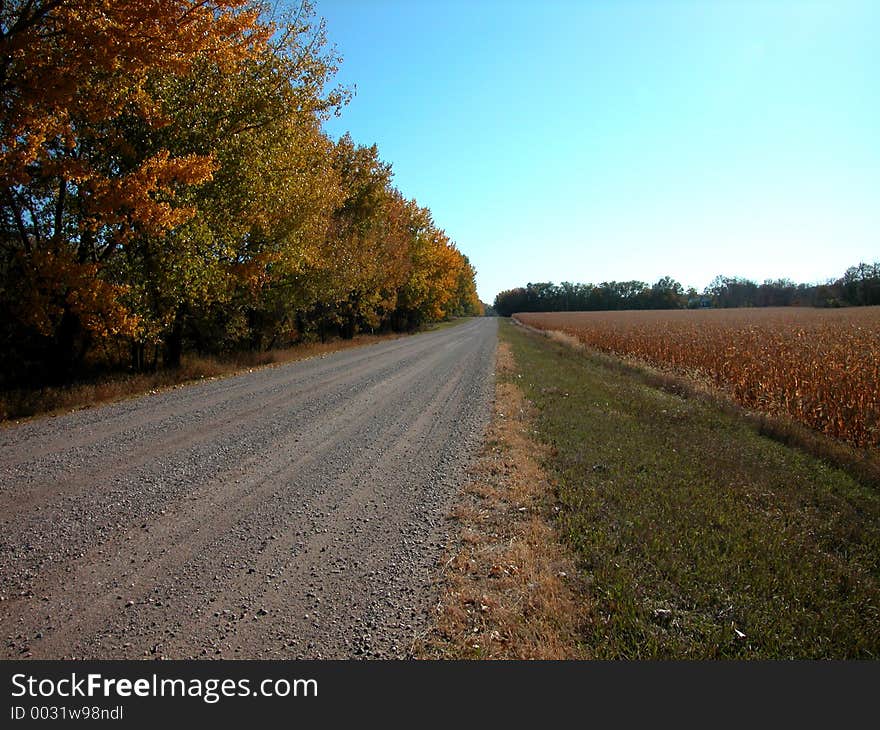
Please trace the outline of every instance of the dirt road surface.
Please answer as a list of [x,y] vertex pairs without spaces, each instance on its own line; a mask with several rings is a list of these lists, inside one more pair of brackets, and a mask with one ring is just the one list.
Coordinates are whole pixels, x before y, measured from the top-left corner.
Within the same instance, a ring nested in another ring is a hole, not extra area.
[[431,587],[447,530],[445,517],[488,420],[496,336],[495,319],[478,319],[458,326],[225,379],[207,382],[97,408],[0,429],[0,637],[5,658],[325,658],[406,656],[414,638],[426,628],[434,593]]

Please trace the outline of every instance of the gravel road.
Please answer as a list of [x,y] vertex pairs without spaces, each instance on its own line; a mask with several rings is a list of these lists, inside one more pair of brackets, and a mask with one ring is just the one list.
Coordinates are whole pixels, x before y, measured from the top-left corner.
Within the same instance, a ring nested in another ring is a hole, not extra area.
[[487,317],[449,328],[64,415],[0,429],[0,634],[3,658],[329,658],[406,656],[414,638],[426,628],[434,595],[433,580],[446,535],[445,517],[489,418],[497,321]]

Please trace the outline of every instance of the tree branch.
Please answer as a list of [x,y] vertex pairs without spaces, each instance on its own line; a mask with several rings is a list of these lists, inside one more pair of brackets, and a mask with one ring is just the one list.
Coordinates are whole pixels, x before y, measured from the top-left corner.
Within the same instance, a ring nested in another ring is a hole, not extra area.
[[54,220],[54,226],[52,238],[53,244],[57,246],[60,242],[62,233],[63,220],[63,216],[67,195],[67,186],[66,179],[62,177],[59,183],[59,188],[58,197],[56,201]]
[[27,232],[22,216],[21,211],[15,200],[12,190],[7,190],[7,198],[14,217],[21,242],[26,253],[30,254],[32,250]]

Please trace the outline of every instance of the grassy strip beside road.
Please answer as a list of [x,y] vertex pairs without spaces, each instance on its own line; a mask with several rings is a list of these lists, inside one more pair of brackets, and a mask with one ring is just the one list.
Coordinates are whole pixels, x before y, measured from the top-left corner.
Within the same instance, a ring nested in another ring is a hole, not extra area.
[[557,487],[559,535],[575,556],[584,585],[583,654],[598,658],[765,658],[878,657],[880,649],[880,495],[843,472],[758,434],[742,419],[702,399],[686,398],[659,389],[605,362],[503,322],[500,337],[512,347],[518,372],[513,376],[534,408],[537,437],[550,449],[544,466]]
[[456,527],[443,565],[441,590],[431,631],[414,645],[414,653],[422,658],[555,659],[582,658],[579,643],[582,619],[588,614],[580,604],[582,596],[571,579],[575,571],[569,555],[552,528],[553,489],[541,465],[547,452],[530,436],[534,414],[516,384],[514,363],[509,344],[502,342],[497,349],[495,394],[492,416],[482,449],[470,471],[470,478],[451,513]]
[[471,321],[473,317],[456,317],[451,319],[430,323],[423,327],[422,331],[432,331],[443,330],[448,328],[457,326],[465,322]]

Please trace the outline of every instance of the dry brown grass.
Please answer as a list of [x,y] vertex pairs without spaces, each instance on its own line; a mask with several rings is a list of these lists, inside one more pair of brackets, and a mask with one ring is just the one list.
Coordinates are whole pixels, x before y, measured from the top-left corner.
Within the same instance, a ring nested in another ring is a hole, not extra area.
[[259,368],[275,366],[400,337],[399,333],[384,335],[360,335],[351,340],[338,340],[321,343],[308,343],[281,350],[236,353],[222,358],[205,356],[185,355],[180,368],[149,373],[113,375],[97,381],[66,386],[13,390],[0,392],[0,423],[16,421],[35,416],[54,414],[120,400],[166,389],[201,380],[226,377]]
[[558,541],[552,522],[554,488],[540,465],[547,452],[532,439],[532,410],[519,388],[510,380],[515,378],[513,358],[509,345],[501,343],[498,350],[496,397],[484,447],[472,471],[472,478],[450,516],[458,527],[444,562],[441,578],[441,593],[434,616],[434,628],[414,646],[415,655],[427,658],[546,659],[582,658],[579,642],[582,617],[586,615],[570,557]]

